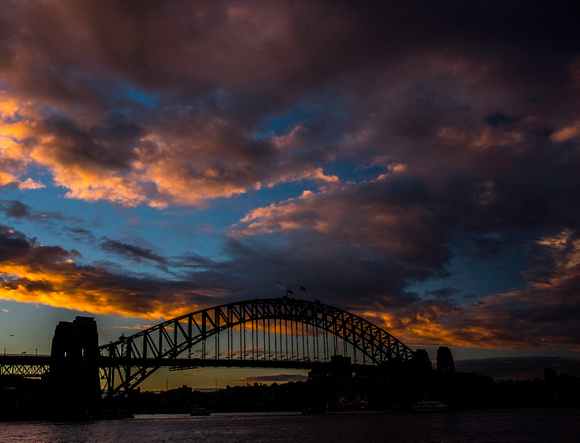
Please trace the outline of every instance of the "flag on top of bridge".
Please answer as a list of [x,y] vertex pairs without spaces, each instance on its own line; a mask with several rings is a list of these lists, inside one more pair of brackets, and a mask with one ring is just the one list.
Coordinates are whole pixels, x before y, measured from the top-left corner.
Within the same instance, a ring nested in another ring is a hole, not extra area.
[[306,288],[302,286],[299,287],[300,291],[306,291]]
[[287,288],[286,293],[291,294],[293,294],[293,291],[289,289],[288,290]]

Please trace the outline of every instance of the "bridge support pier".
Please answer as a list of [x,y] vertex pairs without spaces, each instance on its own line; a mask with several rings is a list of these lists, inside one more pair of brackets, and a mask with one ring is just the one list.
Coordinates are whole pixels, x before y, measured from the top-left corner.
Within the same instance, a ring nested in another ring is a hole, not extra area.
[[93,416],[99,412],[101,400],[101,394],[99,374],[99,351],[97,325],[93,318],[79,316],[72,322],[61,321],[56,328],[52,343],[51,356],[51,367],[48,375],[51,409],[55,415],[65,418],[84,418]]

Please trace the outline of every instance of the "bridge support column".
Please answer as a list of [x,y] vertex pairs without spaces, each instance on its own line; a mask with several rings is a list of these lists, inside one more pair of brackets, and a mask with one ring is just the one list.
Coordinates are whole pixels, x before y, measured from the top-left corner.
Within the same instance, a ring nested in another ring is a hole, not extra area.
[[52,409],[56,415],[66,418],[81,418],[93,416],[99,411],[101,396],[98,361],[99,357],[97,324],[93,318],[79,316],[72,322],[60,322],[56,328],[52,343],[51,356],[51,367],[49,375],[49,387]]
[[455,372],[455,369],[453,357],[451,351],[448,347],[439,347],[437,354],[437,370],[441,372]]

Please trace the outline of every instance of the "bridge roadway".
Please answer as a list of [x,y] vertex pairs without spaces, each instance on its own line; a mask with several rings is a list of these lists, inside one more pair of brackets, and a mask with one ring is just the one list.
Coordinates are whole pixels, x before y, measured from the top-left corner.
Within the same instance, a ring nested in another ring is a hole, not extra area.
[[0,375],[18,375],[31,378],[38,378],[50,371],[51,357],[48,355],[27,355],[23,352],[22,354],[12,355],[0,355]]
[[51,361],[50,355],[46,354],[27,354],[24,353],[20,354],[6,354],[0,355],[0,365],[8,365],[21,364],[30,365],[34,364],[39,365],[50,365]]
[[[226,359],[174,358],[153,359],[149,358],[131,358],[100,356],[97,363],[100,368],[121,367],[148,367],[153,368],[168,367],[173,371],[190,369],[202,367],[211,367],[222,368],[226,367],[245,368],[275,368],[309,370],[327,367],[330,363],[326,361],[302,360],[303,361],[289,360],[242,359],[238,358]],[[40,376],[48,371],[51,364],[54,360],[48,355],[0,355],[0,374],[15,373],[9,368],[36,367],[37,371],[31,371]],[[357,364],[351,364],[352,372],[376,370],[378,366]]]

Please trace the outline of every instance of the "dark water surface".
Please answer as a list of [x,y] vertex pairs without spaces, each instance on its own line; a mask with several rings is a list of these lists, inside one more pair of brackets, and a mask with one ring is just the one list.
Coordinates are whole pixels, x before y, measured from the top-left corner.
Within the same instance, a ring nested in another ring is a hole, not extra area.
[[32,441],[37,442],[177,442],[184,441],[207,442],[434,442],[580,442],[580,409],[514,409],[507,410],[465,411],[436,414],[421,414],[386,412],[346,413],[325,416],[303,416],[295,414],[214,414],[208,417],[191,417],[187,415],[140,415],[128,420],[75,422],[10,422],[0,423],[0,442]]

